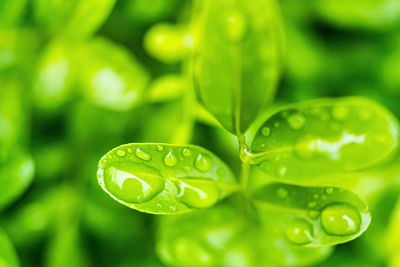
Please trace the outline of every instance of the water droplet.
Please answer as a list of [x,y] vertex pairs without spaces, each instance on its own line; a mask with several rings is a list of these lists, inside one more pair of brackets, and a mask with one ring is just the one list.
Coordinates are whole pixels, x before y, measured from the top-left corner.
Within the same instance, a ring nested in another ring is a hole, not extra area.
[[206,172],[211,169],[212,165],[212,159],[208,156],[203,154],[199,154],[196,159],[195,162],[195,166],[199,171]]
[[288,192],[287,190],[283,188],[279,188],[277,191],[277,195],[281,198],[286,198],[288,196]]
[[197,208],[202,208],[209,207],[215,204],[218,200],[218,190],[214,182],[210,181],[203,181],[191,180],[187,179],[184,181],[180,181],[177,185],[179,189],[179,194],[177,195],[177,199],[190,207]]
[[260,145],[261,148],[265,148],[266,145],[263,141]]
[[164,162],[166,166],[171,167],[175,166],[177,162],[177,159],[174,153],[172,152],[174,151],[171,151],[167,153],[164,158]]
[[188,148],[184,148],[182,151],[182,155],[186,157],[187,157],[191,156],[192,153],[190,149]]
[[240,41],[243,37],[247,27],[246,24],[246,20],[242,13],[236,10],[226,10],[225,20],[226,22],[226,34],[230,41],[235,42]]
[[151,159],[151,156],[139,148],[136,148],[135,154],[138,158],[143,160],[148,161]]
[[338,105],[339,106],[334,106],[332,109],[332,117],[337,121],[345,121],[349,119],[350,113],[348,108],[347,107]]
[[327,189],[326,187],[326,192],[327,194],[331,194],[333,192],[333,188],[332,187],[328,187]]
[[299,130],[303,128],[306,123],[306,119],[304,115],[301,113],[298,112],[291,115],[287,118],[287,121],[290,127],[294,130]]
[[370,119],[372,114],[371,113],[370,111],[366,109],[361,109],[363,110],[359,110],[358,113],[359,116],[362,121],[366,121]]
[[192,170],[192,168],[188,165],[187,165],[183,167],[183,170],[186,172],[188,172]]
[[226,176],[225,175],[225,170],[223,168],[219,168],[217,171],[217,175],[220,177]]
[[174,211],[173,212],[177,210],[177,207],[172,205],[169,207],[170,211]]
[[277,122],[274,122],[273,126],[276,128],[278,128],[280,126],[280,122],[279,121],[275,121]]
[[307,212],[307,216],[311,219],[315,220],[319,216],[320,212],[316,210],[310,210]]
[[263,127],[261,132],[263,136],[268,137],[271,133],[271,129],[268,127]]
[[318,194],[314,194],[313,197],[315,199],[319,198],[319,195]]
[[117,150],[116,155],[120,157],[124,157],[126,154],[126,150],[122,149],[118,149],[120,150]]
[[128,153],[132,153],[132,149],[130,148],[127,149]]
[[312,208],[316,207],[317,203],[314,201],[312,201],[307,204],[308,208]]
[[115,166],[106,168],[104,174],[104,181],[106,189],[113,195],[120,200],[122,200],[131,203],[141,203],[149,200],[162,191],[164,187],[164,180],[159,175],[156,170],[150,167],[141,166],[141,173],[142,171],[146,174],[140,173],[140,177],[135,174],[135,168],[124,165],[115,165]]
[[157,145],[157,150],[161,152],[162,151],[164,150],[163,146],[159,145]]
[[287,118],[289,116],[289,112],[287,111],[282,111],[280,114],[282,118]]
[[321,216],[321,223],[324,229],[328,234],[332,235],[341,236],[345,236],[355,234],[360,230],[361,222],[361,217],[359,212],[354,208],[344,204],[335,204],[327,207],[322,211]]
[[287,171],[287,167],[286,166],[282,166],[278,168],[278,176],[280,177],[284,177]]
[[307,244],[311,242],[313,237],[313,232],[311,224],[302,219],[298,219],[290,223],[287,227],[285,232],[287,237],[289,241],[297,245],[303,245]]

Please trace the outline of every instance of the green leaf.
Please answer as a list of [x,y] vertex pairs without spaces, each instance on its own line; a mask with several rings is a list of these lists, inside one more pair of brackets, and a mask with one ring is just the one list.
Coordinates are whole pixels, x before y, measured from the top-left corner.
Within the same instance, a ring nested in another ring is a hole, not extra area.
[[19,260],[16,252],[11,242],[4,231],[0,228],[0,266],[9,267],[16,267],[20,266]]
[[22,16],[26,10],[26,5],[28,1],[26,0],[2,0],[0,3],[0,28],[3,28],[12,27],[19,22],[20,22]]
[[160,222],[158,227],[156,251],[160,259],[166,264],[170,266],[223,266],[223,262],[229,259],[229,255],[224,255],[227,249],[232,242],[243,229],[243,221],[237,212],[232,208],[228,206],[219,205],[210,209],[204,210],[198,212],[174,216],[164,216],[160,218]]
[[39,0],[34,0],[34,12],[35,18],[39,25],[40,25],[53,35],[64,37],[70,40],[81,40],[94,34],[106,19],[111,11],[115,3],[115,0],[61,0],[57,1]]
[[150,143],[148,144],[128,144],[117,147],[106,154],[99,162],[98,175],[98,180],[102,188],[116,200],[122,204],[134,209],[144,212],[158,214],[175,214],[212,206],[220,200],[238,189],[234,176],[226,164],[210,152],[200,147],[191,145],[174,145]]
[[194,47],[195,43],[194,35],[187,26],[174,25],[162,23],[163,24],[157,24],[148,30],[145,36],[144,42],[144,46],[148,53],[155,58],[165,63],[170,63],[168,64],[176,63],[189,57]]
[[278,31],[280,22],[276,15],[278,11],[275,1],[271,0],[231,1],[219,1],[208,0],[202,1],[199,18],[199,37],[202,46],[194,58],[194,76],[199,97],[206,107],[226,129],[236,134],[245,132],[263,107],[273,98],[277,86],[280,64],[280,52]]
[[15,200],[24,193],[31,183],[34,175],[34,162],[30,156],[22,152],[17,153],[4,162],[0,164],[0,210],[1,210]]
[[129,50],[106,39],[97,38],[80,47],[77,53],[77,57],[81,59],[79,81],[83,91],[84,95],[89,101],[107,109],[118,111],[128,111],[138,104],[149,79],[148,73],[136,58]]
[[74,49],[65,44],[57,41],[49,44],[41,55],[37,69],[37,73],[34,82],[33,91],[35,104],[39,107],[45,109],[57,109],[71,99],[72,93],[72,88],[75,84],[76,80],[76,76],[72,59]]
[[330,175],[334,180],[334,176],[343,173],[363,169],[379,162],[387,158],[397,149],[399,136],[398,123],[392,114],[380,105],[368,99],[356,97],[314,100],[285,106],[265,121],[258,131],[253,141],[251,152],[255,153],[256,162],[264,172],[273,177],[277,177],[281,180],[297,183],[329,183],[330,179],[317,179],[315,178]]
[[174,74],[168,74],[160,77],[154,80],[151,84],[148,89],[147,98],[148,101],[153,103],[164,102],[174,100],[183,95],[184,91],[189,90],[190,88],[187,80],[182,75]]
[[371,218],[367,206],[360,198],[351,192],[337,187],[307,187],[278,183],[271,183],[256,190],[252,193],[252,197],[261,214],[264,212],[269,215],[264,219],[266,226],[273,227],[281,237],[286,237],[293,245],[302,245],[311,247],[320,246],[329,246],[350,241],[361,235],[368,228]]

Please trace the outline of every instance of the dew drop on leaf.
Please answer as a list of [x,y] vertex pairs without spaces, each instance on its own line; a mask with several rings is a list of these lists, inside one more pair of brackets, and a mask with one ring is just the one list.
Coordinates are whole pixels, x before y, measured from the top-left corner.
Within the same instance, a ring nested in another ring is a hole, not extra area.
[[142,160],[149,161],[151,158],[151,156],[139,148],[136,148],[135,154],[138,158]]
[[299,130],[303,128],[306,123],[306,118],[303,114],[298,112],[293,114],[288,117],[287,116],[287,121],[290,127],[294,130]]
[[271,131],[269,127],[266,127],[262,128],[262,135],[266,137],[268,137],[271,133]]
[[212,165],[212,161],[210,157],[206,155],[202,154],[199,154],[196,159],[195,162],[195,166],[199,171],[206,172],[211,169]]
[[192,153],[190,149],[188,148],[184,148],[182,151],[182,155],[186,157],[187,157],[191,156]]
[[163,146],[159,145],[157,145],[157,150],[161,152],[162,151],[164,150]]
[[347,107],[338,105],[339,106],[334,106],[332,109],[332,116],[334,120],[339,121],[345,121],[350,118],[349,117],[350,113],[348,108]]
[[350,206],[343,204],[335,204],[327,207],[322,211],[321,216],[321,222],[322,226],[326,233],[331,234],[329,235],[343,236],[355,234],[360,230],[361,222],[361,218],[360,214],[357,210]]
[[240,41],[243,37],[245,33],[247,27],[246,24],[246,20],[243,14],[236,10],[232,9],[227,11],[225,16],[226,28],[226,32],[227,36],[230,41],[235,42]]
[[288,192],[287,190],[283,188],[279,188],[277,191],[277,193],[280,198],[286,198],[288,196]]
[[144,176],[140,177],[136,176],[132,170],[122,169],[115,167],[110,167],[105,170],[104,175],[104,179],[105,187],[116,197],[124,201],[135,203],[141,203],[149,200],[162,191],[164,187],[164,183],[162,179],[151,177],[153,176]]
[[287,237],[289,241],[297,245],[304,245],[310,243],[312,240],[312,235],[313,237],[312,230],[312,226],[306,221],[302,219],[298,219],[290,223],[287,227],[285,231]]
[[164,158],[164,164],[169,167],[172,167],[176,165],[177,161],[177,159],[175,155],[172,151],[171,151],[167,153]]
[[196,180],[190,181],[186,180],[184,181],[180,181],[177,185],[179,189],[179,193],[176,198],[183,203],[193,208],[202,208],[209,207],[215,204],[218,200],[218,190],[216,186],[213,182],[195,181]]
[[120,157],[124,157],[126,155],[126,151],[123,149],[119,149],[121,150],[117,150],[116,155]]

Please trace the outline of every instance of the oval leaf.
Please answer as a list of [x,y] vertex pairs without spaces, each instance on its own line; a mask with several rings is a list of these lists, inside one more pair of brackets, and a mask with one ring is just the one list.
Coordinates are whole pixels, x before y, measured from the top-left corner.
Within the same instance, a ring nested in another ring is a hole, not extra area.
[[28,154],[20,153],[15,155],[5,162],[0,164],[0,210],[1,210],[22,195],[32,182],[34,175],[34,163],[32,159]]
[[316,246],[329,246],[350,241],[361,235],[368,228],[371,218],[371,216],[365,203],[354,194],[349,191],[335,187],[307,187],[278,183],[271,183],[256,190],[251,194],[254,200],[261,213],[265,212],[270,214],[264,220],[267,225],[271,225],[280,235],[285,237],[293,244],[315,247]]
[[60,35],[69,39],[76,40],[80,40],[91,36],[103,23],[111,12],[116,1],[114,0],[62,0],[58,1],[38,0],[33,0],[35,17],[35,18],[38,23],[49,32],[54,35]]
[[125,112],[137,105],[141,97],[149,79],[149,75],[142,65],[132,53],[124,47],[106,39],[98,38],[87,43],[78,49],[77,57],[81,58],[80,65],[79,82],[85,95],[88,100],[97,105],[111,110]]
[[156,251],[161,260],[166,264],[170,266],[225,266],[223,262],[230,259],[225,254],[230,244],[238,235],[243,229],[243,221],[237,211],[230,206],[219,205],[210,209],[204,210],[198,212],[174,216],[165,216],[161,218],[158,228],[157,243]]
[[5,232],[1,229],[0,230],[0,262],[1,266],[13,267],[17,267],[20,266],[18,257],[13,245],[7,236]]
[[256,154],[260,168],[268,175],[292,182],[309,184],[313,183],[330,182],[327,180],[315,179],[315,177],[338,174],[363,169],[381,161],[391,155],[398,146],[399,133],[397,120],[383,107],[368,99],[355,97],[336,99],[323,99],[290,105],[283,108],[268,119],[258,131],[252,145],[252,152]]
[[122,204],[134,209],[144,212],[158,214],[170,214],[187,212],[193,210],[212,206],[220,200],[239,188],[230,169],[216,156],[201,147],[188,145],[153,144],[128,144],[117,147],[106,154],[99,162],[98,179],[101,186],[109,195]]
[[278,32],[280,22],[276,18],[277,8],[273,0],[229,1],[218,1],[208,0],[202,1],[199,20],[199,38],[203,45],[194,59],[194,76],[199,97],[205,106],[218,120],[225,128],[234,133],[245,132],[265,104],[273,98],[278,78],[279,66]]

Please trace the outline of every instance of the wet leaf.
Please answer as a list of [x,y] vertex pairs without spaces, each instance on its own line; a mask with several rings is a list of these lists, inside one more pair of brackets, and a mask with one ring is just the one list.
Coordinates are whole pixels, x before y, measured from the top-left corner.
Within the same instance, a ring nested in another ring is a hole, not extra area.
[[158,214],[167,214],[182,213],[212,206],[220,200],[238,189],[235,179],[230,169],[217,157],[210,152],[200,147],[191,145],[181,145],[159,144],[128,144],[117,147],[106,154],[99,162],[98,175],[98,180],[102,188],[116,200],[122,204],[134,209],[144,212]]
[[231,1],[216,1],[208,0],[201,3],[199,14],[199,38],[201,42],[201,48],[194,58],[194,76],[199,97],[205,106],[218,120],[225,128],[234,133],[245,132],[261,110],[274,97],[280,66],[280,51],[282,47],[278,47],[279,39],[280,22],[277,17],[278,11],[275,2],[271,0]]
[[333,179],[340,177],[338,174],[364,169],[380,162],[394,153],[398,146],[399,133],[397,121],[390,112],[378,104],[368,99],[356,97],[314,100],[285,106],[265,121],[258,131],[253,141],[252,148],[252,153],[258,153],[256,162],[265,173],[281,180],[304,184],[318,184],[329,183],[330,179],[321,179],[329,175]]
[[275,227],[281,236],[285,238],[295,245],[314,247],[323,246],[329,246],[350,241],[361,235],[368,228],[371,218],[371,216],[365,203],[354,194],[349,191],[335,187],[307,187],[278,183],[273,183],[257,189],[253,192],[252,196],[261,214],[265,211],[274,214],[265,217],[265,221],[267,226]]

